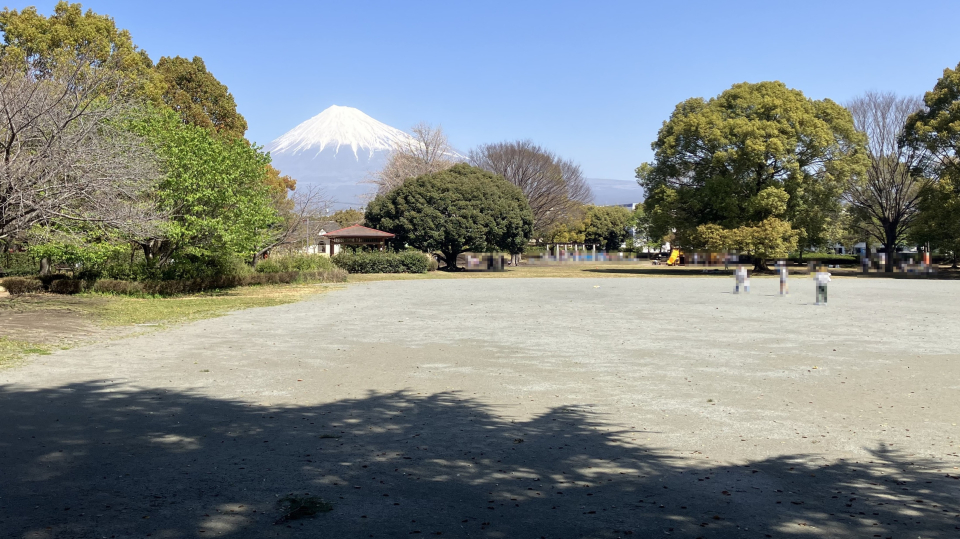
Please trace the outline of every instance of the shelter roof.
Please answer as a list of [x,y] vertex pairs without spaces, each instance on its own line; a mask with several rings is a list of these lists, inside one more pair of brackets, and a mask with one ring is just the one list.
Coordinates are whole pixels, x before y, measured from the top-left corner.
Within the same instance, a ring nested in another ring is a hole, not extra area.
[[394,234],[358,225],[355,225],[326,233],[325,236],[331,238],[354,238],[377,239],[385,239],[394,238]]

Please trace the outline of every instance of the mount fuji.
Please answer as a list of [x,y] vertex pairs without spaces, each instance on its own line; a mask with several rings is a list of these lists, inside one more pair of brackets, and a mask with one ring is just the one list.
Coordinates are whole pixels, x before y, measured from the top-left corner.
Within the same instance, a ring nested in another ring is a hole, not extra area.
[[284,174],[296,179],[299,185],[316,185],[323,188],[327,196],[333,199],[335,208],[362,206],[375,190],[375,186],[367,182],[373,178],[373,174],[383,167],[395,146],[413,140],[408,134],[374,119],[356,108],[333,105],[269,143],[265,148],[272,156],[274,166]]

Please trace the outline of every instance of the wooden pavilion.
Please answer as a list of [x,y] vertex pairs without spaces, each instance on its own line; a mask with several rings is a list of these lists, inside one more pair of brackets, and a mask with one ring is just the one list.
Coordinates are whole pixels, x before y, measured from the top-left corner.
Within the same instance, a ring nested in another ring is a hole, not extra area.
[[396,236],[394,234],[358,225],[354,225],[348,227],[320,234],[321,239],[324,243],[324,252],[332,256],[336,254],[340,251],[340,246],[348,245],[351,246],[377,246],[381,250],[385,250],[385,244],[387,240]]

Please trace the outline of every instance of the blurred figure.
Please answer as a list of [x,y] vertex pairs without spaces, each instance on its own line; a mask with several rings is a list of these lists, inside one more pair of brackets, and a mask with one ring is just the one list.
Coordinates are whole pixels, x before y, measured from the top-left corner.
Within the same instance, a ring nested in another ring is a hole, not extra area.
[[831,280],[831,274],[822,267],[824,266],[818,266],[817,270],[814,274],[815,284],[816,282],[816,305],[826,305],[827,301],[827,285]]
[[749,293],[749,277],[748,272],[745,266],[738,264],[734,272],[735,280],[735,293],[739,293],[741,286],[742,286],[745,293]]
[[777,262],[777,270],[779,275],[780,291],[781,296],[788,294],[788,289],[787,280],[788,272],[786,264],[787,263],[783,260]]

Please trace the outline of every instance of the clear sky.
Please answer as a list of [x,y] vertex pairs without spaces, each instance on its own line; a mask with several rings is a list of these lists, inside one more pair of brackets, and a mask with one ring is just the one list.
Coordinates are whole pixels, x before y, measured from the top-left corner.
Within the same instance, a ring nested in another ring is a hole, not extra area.
[[[870,88],[917,95],[931,89],[944,68],[960,64],[960,1],[679,1],[425,1],[193,1],[87,0],[82,5],[112,16],[155,61],[161,56],[201,56],[215,76],[229,87],[249,125],[248,137],[262,145],[333,104],[356,107],[386,124],[405,130],[421,121],[442,125],[455,147],[464,151],[481,143],[528,138],[580,163],[588,177],[630,180],[637,165],[651,158],[650,143],[676,103],[693,96],[713,97],[736,82],[778,79],[814,98],[831,98],[841,103]],[[13,9],[33,5],[50,14],[54,0],[38,4],[6,4]]]

